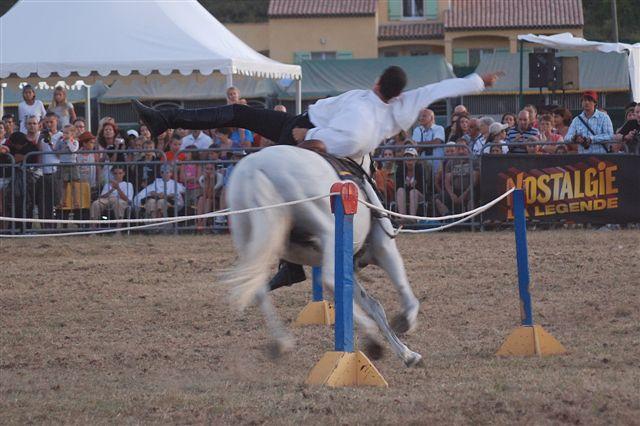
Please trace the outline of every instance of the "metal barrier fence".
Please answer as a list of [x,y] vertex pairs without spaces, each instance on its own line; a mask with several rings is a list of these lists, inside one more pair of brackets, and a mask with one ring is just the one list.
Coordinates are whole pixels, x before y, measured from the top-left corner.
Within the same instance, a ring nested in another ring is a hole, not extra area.
[[[131,219],[149,217],[179,218],[183,216],[207,213],[225,208],[225,189],[235,164],[244,156],[259,149],[216,148],[204,150],[188,149],[172,153],[164,153],[158,150],[78,151],[73,156],[60,158],[54,152],[38,152],[27,154],[20,162],[6,153],[0,162],[0,215],[21,218],[56,219]],[[464,143],[439,145],[382,145],[373,160],[378,166],[374,175],[384,206],[399,213],[426,216],[439,216],[469,211],[479,205],[481,162]],[[74,231],[80,228],[101,227],[97,225],[32,224],[17,222],[1,222],[0,233],[55,232]],[[197,231],[217,232],[227,230],[226,218],[210,218],[169,224],[158,227],[164,232]],[[493,148],[547,145],[546,143],[489,144],[485,147],[491,152]],[[424,222],[403,223],[405,227],[424,228],[439,224]],[[473,228],[481,226],[483,220],[479,216],[463,225]],[[167,161],[168,156],[179,161]],[[121,225],[125,229],[132,225]]]

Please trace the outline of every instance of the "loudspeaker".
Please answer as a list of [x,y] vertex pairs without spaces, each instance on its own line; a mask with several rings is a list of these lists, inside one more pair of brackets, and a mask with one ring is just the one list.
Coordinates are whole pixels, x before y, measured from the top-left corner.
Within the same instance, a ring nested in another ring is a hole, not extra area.
[[562,81],[562,88],[565,90],[579,90],[580,86],[579,77],[579,61],[578,57],[561,57]]
[[533,88],[537,87],[539,88],[548,86],[549,81],[553,81],[553,64],[555,55],[551,52],[534,52],[529,54],[529,87]]

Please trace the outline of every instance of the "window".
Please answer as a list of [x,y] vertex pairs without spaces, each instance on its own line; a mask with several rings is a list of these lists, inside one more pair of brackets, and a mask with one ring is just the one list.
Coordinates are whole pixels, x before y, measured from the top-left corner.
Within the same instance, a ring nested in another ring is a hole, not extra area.
[[423,0],[402,0],[403,12],[403,18],[411,18],[418,17],[423,18],[424,16],[423,4]]
[[336,52],[334,51],[332,52],[311,52],[311,60],[319,60],[336,59]]

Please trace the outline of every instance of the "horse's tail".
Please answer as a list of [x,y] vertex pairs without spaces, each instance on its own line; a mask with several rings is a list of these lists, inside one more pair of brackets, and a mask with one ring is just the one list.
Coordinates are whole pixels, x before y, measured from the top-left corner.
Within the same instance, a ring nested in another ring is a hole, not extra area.
[[[232,299],[243,309],[253,302],[258,292],[266,286],[271,267],[282,254],[289,233],[291,220],[287,211],[287,207],[280,207],[255,211],[232,218],[231,223],[231,231],[239,258],[237,264],[224,280],[233,286]],[[251,182],[251,191],[245,187],[241,194],[235,194],[240,197],[239,204],[244,208],[267,206],[284,202],[283,198],[266,174],[262,170],[256,169],[243,169],[243,176],[235,175],[238,170],[234,171],[236,181],[243,180],[245,184]],[[236,209],[235,202],[230,203],[231,209]],[[233,191],[233,183],[229,189]]]

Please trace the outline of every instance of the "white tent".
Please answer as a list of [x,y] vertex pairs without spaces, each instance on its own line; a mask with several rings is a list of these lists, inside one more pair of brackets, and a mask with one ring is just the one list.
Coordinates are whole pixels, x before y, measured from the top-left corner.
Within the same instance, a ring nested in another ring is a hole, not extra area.
[[640,102],[640,43],[631,44],[621,43],[609,43],[590,41],[581,38],[575,37],[570,33],[562,33],[551,36],[527,34],[518,36],[519,40],[542,45],[556,49],[565,49],[589,51],[628,53],[629,57],[628,64],[630,81],[634,102]]
[[233,73],[261,78],[295,79],[298,87],[302,72],[299,66],[279,63],[256,52],[231,33],[195,0],[146,0],[124,1],[102,0],[21,0],[0,18],[0,82],[4,84],[17,84],[24,81],[54,83],[60,80],[82,80],[88,83],[99,79],[108,82],[123,78],[150,81],[157,79],[165,81],[198,73],[197,78],[219,72],[227,76],[227,84],[231,86]]

